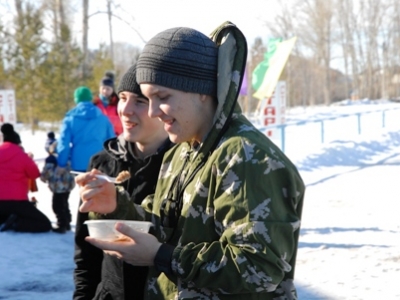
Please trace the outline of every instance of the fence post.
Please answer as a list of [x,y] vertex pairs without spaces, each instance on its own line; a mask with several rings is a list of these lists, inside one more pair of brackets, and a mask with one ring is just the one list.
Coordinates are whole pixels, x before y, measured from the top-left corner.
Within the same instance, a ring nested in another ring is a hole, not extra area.
[[321,143],[324,143],[324,121],[322,120],[320,121],[321,125]]
[[285,129],[286,125],[284,124],[282,124],[281,127],[281,148],[282,152],[285,152]]
[[382,113],[382,126],[384,129],[385,125],[385,110],[383,110]]
[[[286,135],[285,130],[287,126],[295,126],[304,125],[308,123],[314,123],[319,122],[321,127],[321,143],[325,143],[324,128],[324,119],[315,119],[317,120],[309,120],[296,122],[289,124],[283,123],[285,124],[275,125],[267,128],[281,128],[281,149],[284,153],[286,146]],[[338,118],[349,117],[357,116],[358,130],[358,134],[360,135],[362,131],[361,125],[361,115],[363,114],[375,112],[378,113],[378,111],[372,111],[368,112],[361,112],[343,115],[328,119],[325,119],[326,120],[334,119]],[[380,111],[382,112],[382,127],[386,127],[386,111],[400,110],[400,106],[395,108],[391,108]],[[264,131],[267,126],[263,126],[259,125],[262,127],[257,126],[257,128]]]

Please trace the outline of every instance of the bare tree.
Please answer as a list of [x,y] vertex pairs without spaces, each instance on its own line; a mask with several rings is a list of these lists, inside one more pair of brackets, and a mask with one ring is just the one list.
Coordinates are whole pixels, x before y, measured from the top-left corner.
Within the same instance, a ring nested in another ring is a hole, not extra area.
[[337,4],[336,17],[338,26],[339,34],[338,44],[340,45],[342,49],[344,65],[345,76],[353,79],[351,81],[345,80],[345,87],[346,93],[351,91],[352,95],[355,97],[357,97],[359,90],[359,84],[358,73],[359,73],[355,47],[356,41],[353,33],[356,28],[356,24],[357,16],[353,8],[353,0],[337,0]]
[[388,30],[391,34],[391,43],[388,48],[387,53],[387,66],[390,72],[388,83],[392,86],[389,89],[392,97],[399,97],[400,93],[400,38],[400,31],[398,30],[400,27],[400,2],[396,0],[391,0],[390,4],[392,8],[392,17],[389,24]]
[[[395,0],[335,0],[331,1],[315,0],[297,0],[289,2],[280,0],[280,7],[275,18],[266,23],[272,35],[281,37],[298,36],[298,42],[292,54],[299,59],[290,59],[286,69],[287,79],[292,87],[304,89],[302,93],[296,93],[296,97],[307,97],[307,103],[312,105],[320,103],[320,98],[326,104],[343,97],[348,97],[350,91],[364,97],[375,99],[379,97],[388,97],[392,94],[399,93],[400,85],[400,34],[398,29],[400,25],[400,4]],[[333,67],[333,62],[341,62],[343,75]],[[341,48],[341,52],[336,51]]]
[[298,29],[297,35],[308,49],[313,49],[313,53],[312,57],[317,65],[323,67],[315,71],[320,75],[316,77],[318,83],[318,87],[323,93],[324,104],[330,104],[330,69],[331,59],[332,35],[333,2],[329,1],[311,0],[306,0],[304,1],[299,1],[298,6],[302,16]]
[[109,28],[110,46],[110,57],[112,62],[114,63],[114,44],[113,39],[112,22],[112,16],[113,16],[111,8],[111,0],[107,0],[107,8],[108,22]]
[[88,16],[89,8],[89,0],[83,0],[82,5],[83,9],[82,20],[82,51],[83,55],[82,74],[83,78],[87,78],[88,74],[88,32],[89,28],[88,26],[89,14]]
[[[286,76],[286,84],[288,92],[287,101],[288,105],[306,104],[310,98],[310,94],[306,94],[302,88],[309,84],[311,76],[305,76],[305,70],[304,61],[296,60],[293,56],[298,55],[300,49],[297,42],[292,52],[293,54],[288,60],[283,76]],[[296,4],[283,0],[278,0],[279,8],[276,12],[275,18],[271,20],[266,20],[265,24],[271,32],[272,37],[279,37],[285,40],[297,35],[297,31],[296,28],[298,24],[298,11],[296,8]],[[301,69],[301,74],[297,70]]]
[[253,73],[254,70],[261,61],[263,61],[265,52],[268,50],[264,45],[262,39],[259,37],[254,40],[254,43],[251,47],[249,51],[250,55],[250,59],[247,64],[247,68],[248,76],[247,80],[248,84],[247,91],[247,95],[246,99],[241,100],[243,109],[247,113],[250,111],[254,111],[259,104],[260,100],[252,98],[252,95],[254,92],[252,85],[252,81],[249,75]]
[[[111,59],[113,66],[114,64],[115,56],[114,49],[115,51],[113,36],[113,32],[112,19],[115,18],[121,21],[130,27],[138,36],[144,43],[147,41],[143,38],[138,30],[130,22],[119,16],[118,12],[121,11],[127,13],[121,6],[113,4],[115,2],[111,0],[107,0],[107,7],[106,11],[97,11],[89,15],[88,14],[88,0],[83,0],[84,4],[84,27],[83,25],[84,31],[84,37],[86,32],[86,43],[87,45],[88,23],[89,18],[98,14],[105,14],[107,15],[109,31],[109,37],[110,41],[109,48],[109,55]],[[134,20],[134,16],[130,15],[129,16]],[[86,8],[86,13],[85,11]],[[87,46],[86,49],[87,51]]]

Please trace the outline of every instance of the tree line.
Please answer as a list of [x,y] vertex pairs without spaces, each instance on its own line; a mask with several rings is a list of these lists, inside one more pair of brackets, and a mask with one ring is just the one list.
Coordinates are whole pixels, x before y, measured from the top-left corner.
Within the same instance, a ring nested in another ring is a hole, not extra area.
[[292,105],[302,105],[329,104],[338,100],[351,98],[356,99],[377,99],[382,98],[389,99],[399,97],[400,87],[400,36],[400,2],[396,0],[296,0],[289,1],[278,0],[280,9],[273,20],[265,21],[265,25],[273,35],[285,38],[298,37],[295,48],[290,58],[284,74],[290,87],[290,100]]
[[[73,13],[70,1],[64,0],[47,0],[39,1],[15,0],[11,9],[15,14],[10,22],[6,24],[0,20],[0,78],[0,89],[14,89],[16,94],[17,108],[17,121],[30,125],[33,131],[37,127],[40,121],[55,123],[59,122],[64,116],[66,112],[74,106],[73,93],[78,86],[87,85],[95,94],[98,90],[100,80],[107,71],[113,71],[117,79],[138,57],[140,49],[128,44],[117,43],[113,44],[115,61],[110,54],[110,45],[99,45],[99,49],[89,50],[87,46],[87,31],[83,36],[83,43],[79,43],[74,36],[71,28]],[[82,18],[87,25],[87,6]],[[88,4],[88,0],[83,0],[82,5]]]

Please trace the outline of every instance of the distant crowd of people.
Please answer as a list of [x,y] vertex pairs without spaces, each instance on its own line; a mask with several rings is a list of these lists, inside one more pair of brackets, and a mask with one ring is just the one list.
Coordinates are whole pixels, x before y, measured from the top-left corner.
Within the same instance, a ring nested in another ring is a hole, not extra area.
[[[247,42],[242,32],[232,22],[225,22],[208,36],[194,29],[185,27],[170,28],[155,35],[145,46],[136,63],[126,70],[114,92],[114,78],[109,72],[101,81],[98,95],[93,99],[91,91],[83,85],[74,91],[75,107],[66,113],[57,140],[53,132],[49,132],[45,147],[48,153],[42,172],[21,146],[21,140],[10,124],[2,125],[3,142],[0,146],[0,202],[1,230],[67,232],[71,227],[71,213],[68,203],[69,194],[76,184],[79,188],[80,203],[75,230],[74,300],[91,299],[125,300],[130,299],[297,299],[294,277],[305,187],[297,168],[281,150],[243,115],[237,102],[247,59]],[[89,236],[85,221],[104,219],[147,221],[154,224],[150,232],[140,232],[117,221],[115,228],[125,236],[123,240],[105,241]],[[48,184],[53,194],[52,203],[58,226],[53,228],[48,219],[28,200],[29,181],[39,178]],[[129,180],[115,184],[100,178],[99,174],[116,176],[122,171],[129,171]],[[82,172],[73,179],[70,170]],[[36,226],[26,226],[30,222]]]
[[[101,79],[98,95],[94,97],[88,87],[82,86],[77,88],[74,92],[75,107],[66,113],[61,125],[58,140],[53,131],[48,132],[45,144],[45,149],[48,155],[40,172],[31,153],[25,153],[20,136],[15,130],[12,124],[8,123],[2,124],[1,129],[3,141],[0,147],[0,231],[37,232],[43,232],[52,231],[58,233],[64,233],[71,230],[72,215],[69,206],[69,194],[75,186],[74,176],[70,172],[71,170],[85,172],[88,168],[91,157],[96,153],[103,149],[104,142],[119,135],[122,131],[122,125],[117,113],[118,97],[114,91],[114,78],[112,73],[106,72],[105,77]],[[52,194],[52,208],[57,219],[56,226],[51,226],[49,219],[36,207],[37,197],[29,197],[29,193],[37,191],[37,178],[47,184]]]

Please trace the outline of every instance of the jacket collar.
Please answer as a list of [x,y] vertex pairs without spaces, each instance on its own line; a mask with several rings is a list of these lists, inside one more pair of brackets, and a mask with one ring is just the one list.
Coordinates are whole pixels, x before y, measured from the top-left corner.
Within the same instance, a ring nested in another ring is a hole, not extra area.
[[[122,134],[117,137],[110,139],[105,142],[103,147],[108,154],[114,159],[119,160],[128,161],[132,159],[139,160],[139,158],[135,156],[133,149],[133,144],[129,142],[124,139]],[[174,144],[167,138],[161,145],[154,154],[149,156],[158,155],[159,153],[163,153],[173,146]]]

